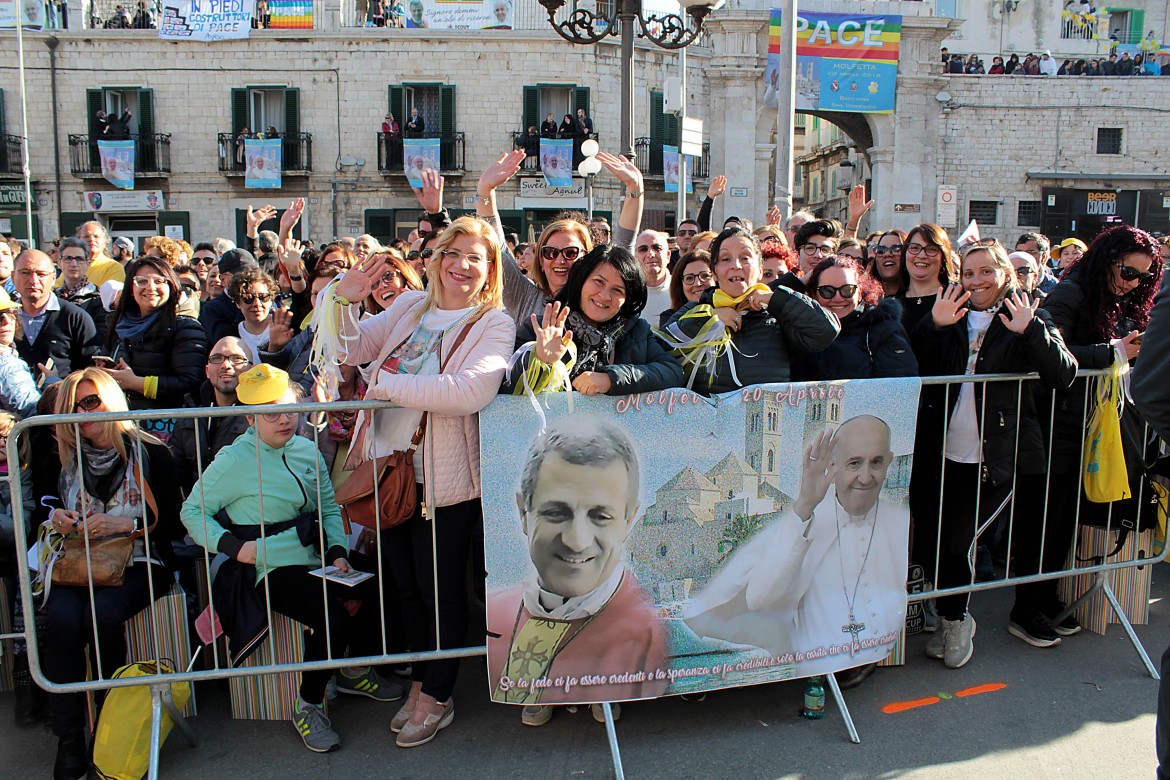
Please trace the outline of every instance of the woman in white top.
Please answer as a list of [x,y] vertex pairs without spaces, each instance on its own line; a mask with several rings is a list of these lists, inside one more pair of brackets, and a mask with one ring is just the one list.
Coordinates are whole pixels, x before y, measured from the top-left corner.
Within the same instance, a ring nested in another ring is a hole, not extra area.
[[228,294],[243,314],[244,320],[238,326],[238,334],[254,366],[261,362],[260,354],[269,344],[272,307],[277,287],[276,282],[265,271],[258,269],[253,269],[233,277]]

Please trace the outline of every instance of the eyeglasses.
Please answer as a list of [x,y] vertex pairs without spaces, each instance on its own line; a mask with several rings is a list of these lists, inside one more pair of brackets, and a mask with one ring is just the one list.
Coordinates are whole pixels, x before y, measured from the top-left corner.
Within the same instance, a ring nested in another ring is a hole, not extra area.
[[300,412],[288,412],[284,413],[262,414],[260,415],[266,422],[275,423],[287,418],[297,420],[300,416]]
[[435,250],[427,248],[421,251],[422,252],[413,250],[408,253],[407,258],[408,261],[412,261],[420,259],[425,260],[429,259],[433,254]]
[[18,269],[15,273],[20,276],[26,278],[36,277],[42,279],[41,280],[55,278],[57,274],[53,271],[37,271],[30,269]]
[[196,256],[190,260],[189,265],[194,266],[198,265],[205,266],[212,266],[216,261],[211,258],[200,257]]
[[78,399],[75,404],[75,409],[84,412],[91,412],[99,408],[102,404],[102,398],[97,394],[91,394]]
[[268,293],[248,294],[240,295],[240,301],[246,305],[250,305],[258,301],[262,303],[267,303],[273,299],[273,295],[270,292]]
[[714,276],[711,272],[702,272],[695,274],[685,274],[682,279],[684,285],[692,285],[697,282],[706,283],[713,282]]
[[233,366],[238,368],[251,362],[247,357],[234,355],[215,354],[217,355],[211,355],[208,359],[209,364],[214,365],[221,365],[225,363],[229,363]]
[[650,251],[661,252],[665,250],[665,247],[657,243],[647,245],[641,245],[636,247],[636,253],[645,253]]
[[88,262],[88,257],[84,255],[79,256],[77,255],[60,255],[59,258],[60,262],[65,263],[73,263],[82,264]]
[[581,255],[582,251],[581,247],[572,246],[560,248],[549,246],[544,246],[541,250],[541,255],[543,259],[550,261],[554,261],[559,257],[563,257],[568,262],[573,262]]
[[916,256],[922,254],[931,258],[937,258],[941,256],[942,252],[940,247],[932,245],[927,245],[916,243],[911,243],[906,246],[906,250],[909,255]]
[[841,297],[846,299],[852,298],[858,289],[858,285],[852,284],[847,284],[836,287],[829,285],[821,285],[816,288],[818,295],[824,299],[829,300],[839,293]]
[[1021,267],[1016,269],[1016,275],[1020,278],[1027,278],[1033,275],[1034,271],[1029,267]]
[[677,231],[676,235],[681,236],[692,236],[697,235],[698,231],[693,229],[681,229]]
[[167,280],[162,277],[157,277],[135,276],[132,281],[134,286],[139,289],[146,289],[147,287],[160,288],[164,288],[168,286]]
[[455,261],[466,260],[467,263],[474,265],[486,262],[485,257],[471,253],[464,253],[454,249],[447,249],[442,251],[441,255],[442,259]]
[[378,283],[386,285],[391,284],[398,280],[402,279],[402,274],[395,270],[384,272]]
[[1141,272],[1137,269],[1131,266],[1126,265],[1123,263],[1118,263],[1117,268],[1122,279],[1127,282],[1136,281],[1146,282],[1153,281],[1155,275],[1151,272]]
[[890,245],[892,246],[871,245],[868,252],[872,255],[899,255],[902,251],[903,248],[901,244]]
[[830,244],[826,243],[821,245],[811,244],[805,244],[800,248],[801,253],[807,256],[819,255],[824,256],[830,256],[834,254],[834,247]]

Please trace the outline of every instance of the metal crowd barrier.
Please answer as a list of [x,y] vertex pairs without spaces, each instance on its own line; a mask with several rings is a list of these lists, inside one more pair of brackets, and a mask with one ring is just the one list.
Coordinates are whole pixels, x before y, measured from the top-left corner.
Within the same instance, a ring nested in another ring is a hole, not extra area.
[[[162,711],[166,709],[195,745],[195,740],[170,701],[170,686],[174,683],[189,683],[282,673],[338,669],[342,667],[411,663],[486,655],[484,644],[391,654],[386,627],[386,597],[381,585],[386,575],[381,558],[381,537],[375,532],[374,574],[378,576],[383,654],[359,657],[329,657],[319,661],[234,667],[215,641],[210,644],[211,669],[184,669],[189,659],[175,659],[175,671],[127,679],[110,679],[101,675],[101,648],[96,639],[96,620],[92,648],[96,679],[63,683],[50,682],[43,673],[34,620],[35,605],[28,562],[25,555],[18,555],[20,597],[25,619],[23,632],[0,634],[0,638],[27,641],[29,669],[37,685],[52,694],[97,692],[127,686],[148,684],[152,690],[153,724],[149,777],[157,778]],[[906,597],[912,605],[934,597],[969,593],[1090,573],[1096,577],[1096,586],[1080,600],[1099,590],[1103,591],[1152,677],[1159,675],[1122,611],[1109,583],[1111,574],[1122,569],[1147,565],[1166,560],[1166,548],[1154,557],[1135,556],[1126,560],[1105,561],[1085,566],[1073,566],[1014,577],[1011,571],[1012,534],[1015,528],[1013,495],[1006,526],[1008,558],[1003,578],[978,583],[972,574],[970,583],[946,589],[931,588]],[[9,463],[18,463],[20,442],[32,429],[50,425],[73,425],[73,434],[79,441],[79,425],[86,422],[128,420],[135,421],[225,418],[259,412],[259,408],[237,407],[198,408],[112,413],[69,414],[33,417],[16,424],[6,443]],[[1017,414],[1024,392],[1033,392],[1036,374],[923,377],[923,391],[942,384],[946,401],[962,384],[975,384],[985,400],[988,385],[992,383],[1016,383]],[[341,403],[305,403],[265,406],[263,414],[286,412],[309,413],[387,409],[394,406],[385,402],[365,401]],[[25,551],[30,545],[23,508],[20,471],[9,471],[17,549]],[[155,606],[158,595],[151,581],[150,647],[159,648],[162,628]],[[214,597],[211,587],[212,562],[216,555],[202,548],[201,557],[208,580],[198,585],[206,590],[207,603],[214,609]],[[860,742],[835,679],[829,675],[829,685],[842,710],[852,741]],[[618,778],[623,776],[611,714],[605,706],[607,732]],[[194,427],[197,472],[202,474],[207,466],[200,454],[201,431],[198,424]],[[321,427],[309,427],[307,433],[319,447],[322,436]],[[265,641],[272,658],[277,658],[273,631]],[[438,623],[438,577],[434,578],[436,627]],[[1078,381],[1087,380],[1104,372],[1079,372]],[[936,575],[941,553],[941,545],[936,545],[934,557]],[[134,446],[141,456],[142,439],[139,427]],[[424,456],[431,453],[429,429],[423,447]],[[1087,420],[1091,408],[1086,391],[1083,420]],[[325,538],[323,525],[319,530],[324,567]],[[95,608],[92,581],[89,587],[90,608]],[[1051,440],[1048,441],[1048,475],[1051,471]],[[432,556],[437,542],[432,522]],[[318,469],[315,480],[330,479]],[[257,488],[262,497],[263,489],[258,471]],[[1048,424],[1050,432],[1056,415],[1053,410]],[[1078,504],[1076,534],[1081,530]],[[268,604],[268,619],[272,626],[273,611]],[[939,529],[945,523],[940,506]],[[259,442],[257,442],[257,466],[259,470]],[[322,579],[322,594],[324,599],[326,582]],[[1083,462],[1076,475],[1079,483]],[[149,548],[149,531],[145,540]]]

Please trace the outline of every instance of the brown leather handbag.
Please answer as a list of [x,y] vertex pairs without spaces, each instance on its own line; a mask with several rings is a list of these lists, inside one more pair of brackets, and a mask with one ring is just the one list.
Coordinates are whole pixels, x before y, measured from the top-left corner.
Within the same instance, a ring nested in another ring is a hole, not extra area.
[[[413,454],[424,438],[429,412],[424,411],[407,449],[374,459],[366,460],[350,472],[350,476],[334,494],[347,529],[351,523],[377,530],[384,530],[402,524],[414,514],[417,507],[416,474],[413,463]],[[449,358],[460,346],[471,328],[469,324],[462,329],[445,358],[441,360],[439,374],[443,373]],[[371,427],[372,415],[365,418],[361,433],[354,438],[353,451],[363,452],[366,431]]]

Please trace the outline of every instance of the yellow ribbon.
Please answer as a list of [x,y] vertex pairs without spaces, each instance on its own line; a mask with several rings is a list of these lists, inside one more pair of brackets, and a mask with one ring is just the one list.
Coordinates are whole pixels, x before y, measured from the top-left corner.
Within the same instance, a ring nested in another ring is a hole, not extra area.
[[713,295],[712,304],[713,308],[732,308],[738,310],[749,304],[749,300],[753,293],[758,292],[768,293],[772,291],[766,284],[758,283],[749,288],[742,296],[734,297],[720,289],[716,289]]

